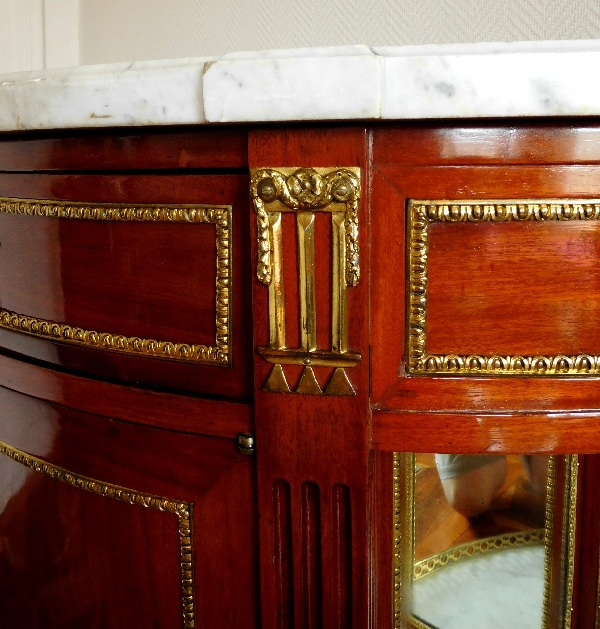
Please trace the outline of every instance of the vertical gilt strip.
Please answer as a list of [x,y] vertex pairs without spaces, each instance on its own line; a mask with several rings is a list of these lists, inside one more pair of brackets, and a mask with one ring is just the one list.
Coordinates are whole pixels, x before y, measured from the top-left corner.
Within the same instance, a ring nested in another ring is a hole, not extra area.
[[306,351],[313,351],[317,349],[316,328],[316,305],[315,270],[314,214],[310,212],[297,212],[298,243],[298,254],[300,285],[300,327],[301,347]]
[[[407,621],[411,611],[410,595],[412,584],[414,557],[415,514],[414,505],[415,470],[414,471],[415,458],[414,454],[393,452],[393,546],[392,569],[393,629],[402,629],[408,625]],[[415,620],[411,617],[410,624],[416,624]]]
[[542,629],[548,629],[550,626],[553,589],[553,561],[554,559],[552,550],[554,542],[554,511],[556,487],[556,456],[548,456],[548,462],[546,488],[544,531],[544,588],[542,618]]
[[268,215],[270,235],[272,246],[272,275],[268,290],[269,290],[269,310],[270,348],[283,349],[286,345],[285,312],[285,303],[283,273],[283,248],[282,225],[282,217],[280,212],[273,212]]
[[563,526],[563,560],[566,570],[564,589],[565,593],[563,629],[571,629],[572,625],[573,600],[574,596],[575,561],[578,482],[579,460],[579,455],[568,455],[567,460],[567,480],[565,490],[565,500]]
[[341,353],[347,352],[348,348],[347,303],[346,264],[346,243],[345,214],[341,212],[335,212],[331,214],[332,224],[332,339],[332,350]]
[[394,629],[401,629],[402,625],[402,568],[403,564],[402,549],[402,505],[401,482],[400,476],[401,472],[401,468],[400,453],[394,452],[393,455],[393,542],[392,575],[393,619],[393,625]]

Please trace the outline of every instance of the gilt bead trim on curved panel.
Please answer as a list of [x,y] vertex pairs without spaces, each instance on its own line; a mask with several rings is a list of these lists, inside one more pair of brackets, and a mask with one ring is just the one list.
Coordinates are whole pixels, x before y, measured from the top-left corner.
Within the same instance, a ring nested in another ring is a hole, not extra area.
[[141,492],[93,479],[77,474],[33,456],[0,441],[0,453],[27,467],[68,485],[99,496],[138,506],[176,515],[178,522],[178,528],[180,547],[181,582],[183,625],[183,629],[193,629],[195,625],[194,594],[193,540],[192,518],[193,503],[173,500]]
[[215,310],[216,336],[214,346],[141,338],[82,328],[74,325],[43,319],[0,308],[0,327],[62,343],[66,343],[96,349],[133,355],[191,363],[201,363],[218,366],[231,366],[231,274],[232,206],[177,204],[179,205],[142,204],[138,205],[81,203],[0,197],[0,213],[71,219],[102,221],[123,221],[163,223],[211,224],[215,226],[216,246],[216,291]]
[[427,319],[428,315],[429,251],[429,227],[435,223],[496,224],[533,222],[540,223],[553,223],[595,222],[600,221],[600,199],[537,199],[514,200],[408,200],[409,267],[408,276],[408,327],[407,331],[408,361],[408,373],[414,375],[456,375],[569,376],[597,376],[600,372],[600,353],[538,355],[518,354],[508,355],[461,352],[458,346],[454,352],[445,354],[429,352],[427,348],[428,338]]

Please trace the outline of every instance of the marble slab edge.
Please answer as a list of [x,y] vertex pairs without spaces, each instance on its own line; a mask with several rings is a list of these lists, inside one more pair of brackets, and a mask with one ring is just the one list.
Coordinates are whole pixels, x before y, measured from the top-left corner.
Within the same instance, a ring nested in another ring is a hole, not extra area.
[[18,73],[0,76],[0,131],[160,125],[205,124],[202,88],[203,65],[209,58],[189,60],[174,60],[93,66],[83,66],[56,70]]
[[390,120],[600,115],[600,88],[594,78],[600,59],[600,40],[577,42],[531,42],[433,46],[384,47],[351,46],[242,53],[234,53],[217,58],[201,58],[90,66],[0,76],[0,131],[73,128],[327,120]]
[[204,100],[206,121],[215,123],[240,122],[368,119],[397,120],[600,115],[600,87],[593,77],[600,61],[600,42],[579,46],[567,41],[556,51],[551,51],[548,42],[538,42],[547,45],[534,47],[503,45],[472,45],[473,52],[468,54],[469,46],[439,46],[441,54],[427,54],[425,47],[385,48],[369,50],[369,54],[302,58],[268,57],[225,59],[207,63],[204,78]]
[[484,118],[511,117],[586,116],[600,115],[600,84],[593,78],[600,63],[600,51],[580,52],[548,52],[538,53],[386,57],[383,61],[381,119]]
[[294,58],[227,59],[206,63],[204,76],[204,105],[207,122],[230,122],[326,120],[365,119],[379,118],[381,114],[381,81],[380,58],[371,54],[358,56],[317,56]]

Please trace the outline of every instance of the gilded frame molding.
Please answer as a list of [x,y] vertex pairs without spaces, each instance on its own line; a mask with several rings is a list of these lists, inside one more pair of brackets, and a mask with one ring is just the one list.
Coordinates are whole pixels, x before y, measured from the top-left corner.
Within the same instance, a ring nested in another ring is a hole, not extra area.
[[408,328],[407,349],[408,359],[407,372],[411,375],[511,375],[544,376],[580,376],[600,374],[600,354],[554,355],[547,356],[459,354],[432,354],[427,352],[427,292],[428,270],[428,229],[430,224],[441,222],[454,223],[461,222],[472,223],[489,222],[499,224],[509,222],[600,221],[600,199],[580,199],[568,200],[552,199],[530,200],[409,200],[407,209],[408,219]]
[[[552,549],[555,538],[554,529],[554,508],[556,493],[556,455],[549,456],[545,512],[545,528],[492,537],[461,545],[414,563],[415,529],[415,457],[413,453],[393,452],[393,539],[392,573],[393,629],[403,629],[405,619],[416,629],[433,629],[430,625],[421,619],[414,617],[403,599],[403,579],[414,581],[453,564],[487,552],[497,552],[503,549],[540,544],[544,544],[544,586],[542,620],[542,629],[550,627],[550,608],[552,596]],[[561,606],[563,611],[560,629],[571,629],[575,560],[576,525],[579,463],[577,455],[565,455],[566,466],[563,508],[561,528],[561,561],[564,571],[564,600]]]
[[195,625],[195,610],[194,605],[195,583],[193,560],[193,532],[192,523],[193,503],[172,500],[100,481],[74,473],[29,454],[0,441],[0,453],[27,467],[68,485],[99,496],[142,507],[156,510],[176,515],[178,519],[178,530],[180,543],[181,584],[183,625],[184,629],[193,629]]
[[216,235],[216,307],[215,311],[216,333],[215,344],[210,346],[140,338],[86,329],[66,324],[34,317],[0,308],[0,327],[57,342],[132,355],[191,363],[200,363],[219,366],[231,366],[231,269],[232,207],[227,205],[179,204],[175,205],[153,204],[134,205],[105,203],[99,204],[0,197],[0,213],[82,220],[209,224],[215,225]]

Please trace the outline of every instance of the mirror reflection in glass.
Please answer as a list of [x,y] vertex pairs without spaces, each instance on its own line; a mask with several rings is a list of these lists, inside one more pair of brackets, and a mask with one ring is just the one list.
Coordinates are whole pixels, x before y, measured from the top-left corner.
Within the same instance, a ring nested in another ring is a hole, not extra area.
[[479,629],[486,627],[520,629],[542,629],[544,616],[546,540],[550,539],[545,530],[546,506],[550,456],[526,456],[417,454],[410,458],[414,463],[413,557],[414,555],[412,622],[417,627],[434,627],[438,629]]

